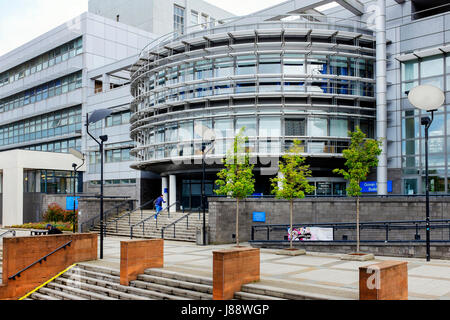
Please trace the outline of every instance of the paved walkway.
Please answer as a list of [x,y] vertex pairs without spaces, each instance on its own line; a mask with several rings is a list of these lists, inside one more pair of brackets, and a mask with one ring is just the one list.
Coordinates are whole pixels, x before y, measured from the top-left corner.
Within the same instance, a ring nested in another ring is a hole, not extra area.
[[[344,261],[340,259],[341,254],[312,253],[302,256],[293,257],[276,255],[276,249],[261,249],[261,285],[282,289],[295,290],[326,295],[342,299],[358,299],[359,285],[359,267],[387,260],[407,261],[409,277],[409,295],[410,299],[450,300],[450,260],[433,260],[429,263],[422,259],[378,257],[373,261],[365,262]],[[212,278],[212,252],[219,249],[230,248],[232,245],[198,246],[193,243],[170,241],[166,240],[164,250],[164,269],[189,274]],[[104,261],[96,261],[92,263],[120,270],[120,241],[125,239],[108,237],[104,242]]]
[[[359,267],[387,260],[408,261],[409,295],[410,299],[450,300],[450,260],[433,260],[428,263],[423,259],[401,258],[394,258],[377,256],[374,261],[364,262],[344,261],[340,259],[341,254],[315,253],[310,252],[306,255],[294,257],[275,255],[276,249],[261,249],[261,280],[260,285],[280,289],[294,290],[331,296],[340,299],[358,299],[359,277]],[[233,245],[198,246],[193,243],[173,241],[166,240],[164,250],[164,269],[189,274],[212,278],[212,251],[231,247]],[[90,262],[92,264],[99,265],[120,270],[120,242],[127,238],[106,237],[104,241],[104,259]],[[28,236],[29,232],[20,232],[18,236]]]

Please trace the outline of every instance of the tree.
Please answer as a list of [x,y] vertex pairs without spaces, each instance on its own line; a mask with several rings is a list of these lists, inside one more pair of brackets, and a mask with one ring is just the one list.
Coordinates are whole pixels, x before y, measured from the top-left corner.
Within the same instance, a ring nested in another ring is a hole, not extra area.
[[248,137],[244,137],[244,132],[245,128],[242,128],[234,139],[233,147],[227,151],[227,155],[223,162],[225,169],[222,170],[217,174],[218,178],[215,182],[218,187],[215,191],[216,194],[221,195],[225,195],[236,199],[236,245],[239,246],[239,201],[254,193],[254,187],[255,181],[253,173],[254,165],[250,165],[249,154],[245,149],[245,145],[248,141]]
[[297,198],[304,198],[306,193],[310,193],[314,191],[315,187],[310,185],[307,178],[311,176],[310,166],[304,164],[306,159],[300,155],[301,151],[300,141],[296,140],[293,147],[289,149],[287,153],[282,157],[282,161],[279,162],[279,170],[281,176],[271,179],[272,187],[272,193],[275,194],[277,199],[285,199],[290,201],[290,249],[293,249],[293,200]]
[[351,139],[351,143],[349,148],[343,151],[343,156],[346,160],[345,165],[348,170],[340,169],[334,169],[333,172],[342,175],[349,183],[347,190],[348,196],[356,197],[356,208],[357,252],[360,252],[360,226],[359,222],[360,208],[360,202],[361,188],[360,183],[366,180],[371,168],[378,166],[378,157],[382,151],[380,147],[383,142],[372,139],[366,139],[366,135],[362,132],[360,128],[356,127],[356,132],[349,132]]

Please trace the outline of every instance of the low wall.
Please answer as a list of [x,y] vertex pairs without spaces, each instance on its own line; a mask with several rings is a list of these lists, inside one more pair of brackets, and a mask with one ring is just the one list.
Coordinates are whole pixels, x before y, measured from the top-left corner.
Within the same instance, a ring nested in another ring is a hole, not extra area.
[[260,249],[244,247],[236,248],[216,251],[213,252],[213,300],[229,300],[233,299],[235,293],[241,290],[242,285],[260,280]]
[[[352,198],[307,198],[295,200],[293,222],[297,224],[340,223],[338,222],[351,223],[356,222],[356,200]],[[425,197],[390,197],[386,198],[361,198],[360,209],[360,222],[407,220],[425,220]],[[273,199],[256,199],[247,199],[240,202],[239,237],[242,242],[251,240],[251,227],[255,225],[276,224],[289,224],[289,201]],[[209,215],[210,241],[217,244],[234,242],[236,200],[227,198],[209,198]],[[450,197],[430,197],[430,215],[432,220],[445,219],[450,219]],[[441,240],[449,240],[449,233],[447,228],[440,230],[432,230],[432,239]],[[400,232],[390,232],[392,238],[411,237],[407,240],[414,240],[415,231],[411,231],[412,235]],[[253,222],[253,212],[266,212],[266,222]],[[362,240],[366,236],[383,239],[385,233],[381,230],[373,232],[373,234],[365,234],[363,229],[361,236]],[[356,239],[355,230],[347,231],[345,232],[349,240]],[[283,240],[287,233],[281,231],[277,238],[271,240]],[[425,239],[425,233],[423,229],[420,233],[422,241]],[[335,239],[342,240],[342,235],[337,232]],[[260,240],[266,239],[264,234]]]
[[[78,204],[79,211],[78,222],[80,227],[80,232],[88,232],[88,226],[83,226],[83,223],[97,216],[99,222],[100,206],[100,199],[94,198],[80,198]],[[126,198],[116,198],[112,199],[104,199],[104,212],[126,201],[134,201],[133,207],[135,208],[137,201],[132,199]]]
[[136,280],[138,275],[144,273],[144,270],[150,268],[163,268],[164,264],[164,239],[152,239],[150,240],[139,240],[121,241],[120,262],[120,283],[123,285],[128,286],[131,280]]
[[[0,287],[0,299],[17,299],[34,289],[71,265],[78,262],[97,260],[97,234],[71,234],[69,235],[58,235],[27,237],[12,237],[3,239],[3,283]],[[9,280],[8,278],[70,241],[72,241],[71,245],[65,249],[60,250],[47,258],[47,260],[33,266],[25,271],[18,277],[13,280]]]

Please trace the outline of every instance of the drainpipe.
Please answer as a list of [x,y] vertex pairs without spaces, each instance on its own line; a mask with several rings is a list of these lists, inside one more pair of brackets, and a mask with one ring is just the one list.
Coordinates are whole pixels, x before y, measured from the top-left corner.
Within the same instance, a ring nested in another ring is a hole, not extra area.
[[387,82],[386,78],[387,70],[386,66],[387,62],[386,35],[386,5],[385,0],[377,0],[378,10],[378,16],[376,20],[376,87],[377,121],[377,139],[382,139],[382,152],[379,158],[379,162],[377,172],[377,189],[378,195],[387,195],[387,100],[386,96],[387,88]]

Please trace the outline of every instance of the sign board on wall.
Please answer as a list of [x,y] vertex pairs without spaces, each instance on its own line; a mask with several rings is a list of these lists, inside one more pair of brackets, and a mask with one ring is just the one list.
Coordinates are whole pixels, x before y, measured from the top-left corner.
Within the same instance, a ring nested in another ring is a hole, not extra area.
[[266,222],[266,213],[264,212],[253,212],[253,222]]
[[[67,196],[66,199],[66,210],[74,210],[74,197],[72,196]],[[79,197],[75,197],[75,210],[78,210],[78,201]]]
[[[292,233],[293,235],[293,241],[334,241],[333,228],[306,227],[299,228],[294,228]],[[288,240],[290,240],[290,229],[288,229]]]
[[[363,193],[376,193],[377,191],[377,182],[375,181],[366,181],[360,183],[361,191]],[[392,181],[388,181],[387,186],[388,192],[391,193],[393,192],[393,183]]]

